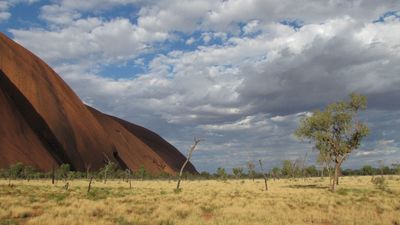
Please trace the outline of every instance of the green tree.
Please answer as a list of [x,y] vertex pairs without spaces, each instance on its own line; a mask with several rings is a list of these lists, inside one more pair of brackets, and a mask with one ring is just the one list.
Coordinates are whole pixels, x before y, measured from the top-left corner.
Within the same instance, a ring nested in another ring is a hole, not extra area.
[[60,179],[64,179],[66,181],[68,177],[70,170],[70,165],[68,164],[61,164],[57,170],[55,171],[56,175],[56,177]]
[[318,171],[316,167],[317,166],[312,165],[307,167],[306,166],[305,171],[308,176],[314,177],[318,176]]
[[281,176],[282,172],[282,170],[278,167],[274,167],[271,172],[274,179],[279,178]]
[[294,134],[301,139],[308,139],[314,143],[314,148],[319,151],[319,154],[328,155],[330,160],[335,166],[333,181],[331,185],[331,190],[335,192],[336,183],[342,163],[346,160],[353,151],[359,147],[363,138],[368,135],[369,131],[367,125],[359,121],[358,122],[357,113],[361,110],[365,110],[367,101],[366,97],[358,94],[352,93],[349,101],[342,101],[330,104],[322,111],[317,110],[310,116],[302,119],[298,128]]
[[219,167],[218,169],[217,167],[217,171],[216,173],[219,178],[225,180],[227,179],[227,174],[224,168]]
[[24,178],[28,180],[28,181],[33,178],[34,174],[35,174],[36,170],[34,167],[30,166],[25,166],[23,170]]
[[24,169],[24,165],[20,162],[19,162],[15,164],[10,166],[8,170],[9,179],[10,178],[15,179],[22,178],[23,176]]
[[395,164],[391,164],[392,169],[394,174],[400,175],[400,163],[393,163]]
[[200,173],[200,177],[207,179],[210,179],[211,176],[209,172],[205,171],[204,171]]
[[237,179],[241,177],[243,174],[243,168],[234,168],[233,167],[232,172]]
[[247,163],[248,175],[248,177],[251,177],[254,182],[254,180],[256,174],[255,170],[255,166],[253,162],[251,162],[251,161]]
[[116,164],[114,162],[108,161],[106,165],[100,170],[100,174],[101,172],[103,175],[103,179],[105,184],[107,181],[108,177],[112,177],[111,178],[115,175],[115,172],[118,168]]
[[374,172],[374,168],[372,166],[368,165],[364,165],[361,170],[362,170],[362,174],[365,175],[372,175],[376,174]]
[[282,170],[282,175],[287,177],[292,176],[292,177],[294,176],[295,168],[295,162],[293,162],[290,160],[285,160],[283,161]]
[[141,166],[140,166],[138,170],[136,172],[137,178],[138,176],[141,180],[145,180],[143,179],[148,176],[148,172],[146,170],[143,165]]

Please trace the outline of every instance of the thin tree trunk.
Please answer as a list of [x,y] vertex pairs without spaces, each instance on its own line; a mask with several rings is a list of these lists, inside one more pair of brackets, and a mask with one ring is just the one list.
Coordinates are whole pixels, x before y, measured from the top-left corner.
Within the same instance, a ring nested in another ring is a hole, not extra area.
[[55,180],[55,174],[54,165],[52,168],[52,183],[54,186]]
[[262,162],[263,161],[259,160],[260,168],[262,172],[264,179],[265,186],[265,190],[268,191],[268,187],[267,178],[266,174],[265,174],[263,169]]
[[131,171],[129,168],[128,180],[129,178],[129,188],[131,189],[132,188],[131,181]]
[[335,162],[335,166],[334,175],[332,183],[332,192],[335,192],[336,190],[336,183],[338,179],[338,175],[340,166],[339,162]]
[[337,170],[338,168],[336,180],[336,185],[339,185],[339,177],[341,176],[341,172],[340,167],[341,169],[341,164],[342,164],[345,158],[343,157],[340,161],[339,159],[338,166]]
[[336,180],[336,185],[338,186],[339,185],[339,181],[340,171],[339,169]]
[[191,158],[192,154],[194,151],[199,142],[203,140],[194,138],[194,143],[190,149],[189,150],[188,155],[186,160],[182,166],[180,170],[178,180],[176,189],[179,190],[181,181],[181,179],[183,172],[184,169]]
[[91,176],[89,182],[88,186],[87,193],[89,193],[91,189],[92,179],[93,181],[93,176]]
[[86,178],[89,179],[89,173],[91,165],[90,164],[86,166]]

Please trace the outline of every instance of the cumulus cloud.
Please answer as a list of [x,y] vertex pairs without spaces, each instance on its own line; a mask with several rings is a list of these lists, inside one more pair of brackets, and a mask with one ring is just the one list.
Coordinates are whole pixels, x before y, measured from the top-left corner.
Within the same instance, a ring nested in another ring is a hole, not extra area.
[[11,15],[8,11],[9,7],[9,3],[6,1],[0,1],[0,22],[7,20]]
[[[69,26],[61,29],[49,30],[39,28],[27,30],[21,30],[11,29],[10,31],[14,36],[16,41],[21,43],[43,58],[50,63],[57,62],[61,60],[73,60],[86,59],[91,56],[95,60],[99,60],[109,62],[125,60],[133,58],[151,49],[151,43],[165,40],[169,35],[161,32],[151,32],[146,30],[131,23],[128,19],[122,18],[116,18],[109,21],[94,17],[92,18],[80,19],[72,22]],[[40,43],[48,43],[45,45]]]
[[[53,65],[57,71],[78,93],[86,103],[112,114],[146,126],[158,132],[182,150],[186,150],[194,136],[207,138],[193,160],[200,170],[214,170],[223,155],[233,159],[228,166],[244,165],[247,160],[263,159],[270,165],[279,165],[283,159],[296,159],[312,149],[310,143],[299,143],[292,134],[302,116],[310,115],[310,111],[347,96],[352,90],[368,95],[370,111],[364,115],[374,132],[360,151],[349,160],[349,166],[360,165],[357,159],[375,160],[377,145],[385,145],[389,157],[399,156],[399,139],[394,127],[398,123],[399,104],[395,104],[400,97],[400,52],[400,21],[396,13],[382,17],[385,13],[396,9],[396,1],[263,1],[259,0],[245,1],[236,0],[224,1],[131,1],[127,0],[109,1],[83,1],[63,0],[42,7],[40,17],[49,23],[48,27],[10,30],[16,40]],[[103,67],[131,63],[139,65],[143,70],[124,78],[112,78],[99,74]],[[101,14],[112,10],[114,6],[133,4],[138,8],[136,20],[118,17],[106,19]],[[295,29],[283,20],[298,20],[303,22],[301,27]],[[98,11],[97,15],[86,16],[85,11]],[[179,50],[178,45],[186,46]]]
[[38,0],[11,0],[5,1],[7,0],[1,0],[0,3],[0,23],[5,21],[9,19],[12,15],[10,11],[10,9],[14,7],[15,5],[23,3],[26,4],[30,4],[40,1]]

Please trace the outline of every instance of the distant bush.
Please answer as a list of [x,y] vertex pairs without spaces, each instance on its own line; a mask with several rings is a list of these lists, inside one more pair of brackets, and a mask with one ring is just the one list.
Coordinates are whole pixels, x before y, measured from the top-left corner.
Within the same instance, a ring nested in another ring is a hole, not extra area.
[[384,191],[388,190],[388,185],[384,177],[382,176],[380,177],[375,177],[370,181],[374,184],[376,188]]

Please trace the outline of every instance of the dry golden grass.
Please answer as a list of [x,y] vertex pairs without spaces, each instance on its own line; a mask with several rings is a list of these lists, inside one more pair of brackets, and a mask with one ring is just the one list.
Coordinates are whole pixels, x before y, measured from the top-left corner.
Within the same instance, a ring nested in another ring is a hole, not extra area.
[[335,224],[350,225],[377,224],[400,225],[400,176],[389,176],[387,179],[389,190],[385,191],[377,189],[371,182],[371,177],[343,177],[337,193],[332,193],[327,190],[328,180],[319,178],[290,180],[284,179],[269,182],[270,190],[266,192],[262,180],[253,181],[249,180],[207,181],[182,181],[182,192],[174,192],[176,182],[160,181],[132,181],[132,190],[127,183],[118,181],[110,181],[106,185],[100,182],[94,182],[92,191],[88,196],[87,191],[87,180],[70,181],[70,188],[67,192],[63,187],[64,183],[60,181],[53,186],[50,181],[13,181],[14,187],[8,187],[8,181],[0,180],[0,224],[63,224],[67,225],[102,224],[119,224],[123,225],[134,224],[162,225],[229,224],[247,224],[251,225],[272,224],[317,224],[322,225]]

